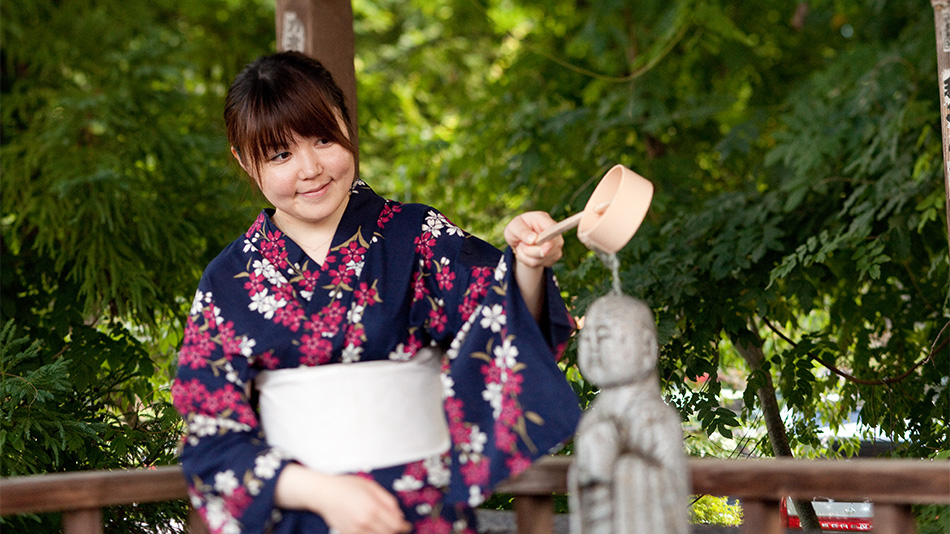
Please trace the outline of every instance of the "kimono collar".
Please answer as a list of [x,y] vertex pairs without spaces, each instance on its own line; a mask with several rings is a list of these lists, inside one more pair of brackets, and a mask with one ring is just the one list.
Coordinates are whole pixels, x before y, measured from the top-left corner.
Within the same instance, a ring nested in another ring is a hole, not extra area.
[[[370,186],[358,178],[352,186],[349,200],[347,206],[331,241],[329,256],[337,246],[351,238],[360,230],[367,239],[377,228],[377,221],[386,201],[372,190]],[[287,262],[301,265],[310,258],[305,251],[276,225],[272,219],[274,208],[265,208],[253,226],[248,231],[246,236],[250,238],[257,228],[261,228],[269,241],[285,248]]]

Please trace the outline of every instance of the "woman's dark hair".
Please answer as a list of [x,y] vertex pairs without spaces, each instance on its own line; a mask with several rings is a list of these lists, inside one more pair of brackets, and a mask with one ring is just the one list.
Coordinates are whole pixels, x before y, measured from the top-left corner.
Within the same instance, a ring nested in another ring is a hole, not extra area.
[[352,153],[354,148],[345,132],[341,130],[338,120],[339,115],[348,129],[350,123],[343,93],[326,68],[318,61],[298,52],[282,52],[258,58],[250,64],[236,77],[227,94],[224,115],[228,138],[246,168],[249,164],[258,170],[269,154],[290,144],[294,134],[307,138],[323,138],[339,144]]

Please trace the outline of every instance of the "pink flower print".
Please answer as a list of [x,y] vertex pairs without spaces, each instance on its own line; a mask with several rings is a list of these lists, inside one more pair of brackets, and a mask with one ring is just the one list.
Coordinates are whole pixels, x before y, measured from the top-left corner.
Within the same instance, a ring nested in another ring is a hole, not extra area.
[[417,522],[415,531],[419,534],[452,534],[452,524],[447,520],[440,517],[428,517]]
[[395,213],[399,213],[402,209],[401,204],[397,203],[387,203],[384,207],[379,216],[377,222],[378,228],[383,228],[392,218]]
[[244,512],[249,506],[251,502],[251,498],[248,493],[246,487],[240,486],[229,495],[224,497],[225,508],[232,517],[239,517],[243,516]]
[[513,427],[516,425],[523,415],[523,411],[521,407],[515,399],[511,397],[503,397],[501,403],[501,412],[498,421],[499,423],[509,427]]
[[494,428],[495,430],[495,443],[498,449],[505,451],[510,451],[516,448],[517,441],[517,437],[511,429],[501,424],[496,424]]
[[365,306],[370,306],[379,301],[378,292],[374,284],[371,288],[366,282],[361,282],[358,289],[354,292],[354,296],[356,299],[358,305]]
[[429,323],[431,328],[440,333],[444,331],[447,323],[447,318],[442,307],[436,307],[429,311]]
[[450,267],[447,265],[443,265],[441,269],[436,274],[436,278],[439,288],[439,289],[447,291],[452,289],[453,285],[453,281],[456,277],[455,273],[451,271]]
[[342,257],[341,264],[348,264],[352,262],[356,263],[362,260],[362,256],[366,253],[366,248],[360,245],[358,241],[354,240],[340,250]]
[[301,338],[300,350],[303,354],[299,361],[303,365],[310,366],[314,366],[327,363],[331,359],[332,344],[328,339],[324,338],[318,334],[314,335],[305,334]]
[[273,351],[268,351],[257,356],[256,362],[262,367],[266,369],[272,370],[277,368],[279,364],[279,359],[274,355]]
[[265,216],[262,212],[255,221],[245,234],[245,237],[249,239],[255,234],[262,229],[263,224]]
[[519,453],[506,460],[506,466],[509,468],[510,474],[509,476],[515,476],[528,468],[531,464],[531,460]]
[[487,290],[490,284],[488,280],[483,277],[477,277],[469,286],[467,293],[472,298],[477,300],[487,295]]
[[355,273],[355,271],[346,267],[345,265],[341,265],[338,269],[331,269],[328,273],[331,279],[331,284],[335,287],[348,284],[352,281],[352,277]]
[[434,255],[431,249],[435,246],[435,241],[430,232],[425,232],[420,236],[415,238],[414,242],[416,246],[416,253],[420,255],[425,261],[427,266],[429,261]]
[[414,272],[412,278],[412,286],[414,291],[413,302],[417,302],[422,300],[429,294],[424,282],[424,273],[420,272]]
[[342,303],[335,301],[328,306],[323,311],[326,321],[333,324],[339,325],[346,313],[346,310]]
[[236,406],[235,411],[237,422],[247,425],[252,428],[257,428],[257,419],[256,414],[248,404],[243,403]]
[[524,378],[521,374],[515,373],[509,369],[504,372],[506,377],[503,383],[502,393],[507,396],[511,397],[515,397],[521,394],[522,390],[522,385],[524,381]]
[[192,379],[184,383],[180,379],[176,378],[172,386],[171,391],[175,408],[181,413],[189,413],[195,410],[195,403],[208,395],[206,387],[197,379]]
[[471,298],[471,296],[466,296],[461,303],[458,308],[460,314],[463,322],[467,322],[471,316],[473,312],[477,309],[477,303],[475,299]]
[[[444,409],[449,421],[460,421],[464,418],[463,409],[463,401],[454,397],[449,397],[444,400]],[[462,430],[464,433],[464,428]]]
[[320,273],[319,271],[315,272],[308,270],[301,273],[301,278],[299,282],[303,291],[314,291],[317,285],[318,280]]
[[295,301],[291,301],[288,305],[278,309],[275,313],[273,320],[275,324],[280,324],[288,328],[294,332],[298,331],[301,324],[304,320],[304,311]]
[[423,480],[427,477],[427,472],[423,461],[416,461],[407,465],[404,471],[405,475],[418,480]]
[[485,377],[485,383],[497,383],[501,382],[502,369],[493,363],[489,364],[482,365],[480,371]]
[[179,353],[179,365],[189,367],[192,369],[198,369],[208,365],[208,361],[205,354],[203,354],[192,346],[184,345]]
[[471,433],[460,420],[451,420],[449,423],[449,430],[453,443],[457,444],[466,442],[468,440]]
[[276,241],[272,240],[273,233],[268,233],[268,240],[263,242],[260,246],[260,250],[263,257],[279,268],[284,268],[288,265],[287,258],[287,252],[282,239]]
[[463,476],[463,479],[466,485],[472,485],[483,486],[488,482],[489,476],[489,460],[482,456],[476,460],[472,459],[462,466],[460,470]]
[[264,290],[264,286],[263,282],[266,278],[261,274],[251,272],[247,282],[245,282],[244,287],[248,292],[250,296],[253,296],[260,292]]
[[349,345],[360,346],[362,345],[365,338],[365,330],[363,324],[352,324],[346,331],[345,340],[345,344]]

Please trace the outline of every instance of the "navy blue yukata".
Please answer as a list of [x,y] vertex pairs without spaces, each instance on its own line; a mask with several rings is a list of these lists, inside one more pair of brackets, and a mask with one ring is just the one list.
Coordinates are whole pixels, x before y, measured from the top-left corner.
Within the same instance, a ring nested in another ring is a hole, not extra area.
[[214,533],[262,532],[295,533],[329,531],[318,514],[275,508],[274,487],[282,468],[295,458],[269,443],[247,391],[260,371],[329,365],[354,365],[373,360],[407,361],[422,348],[437,345],[445,351],[441,364],[444,411],[452,445],[446,454],[356,474],[372,478],[396,496],[417,533],[475,532],[474,511],[498,482],[527,468],[534,459],[559,447],[572,436],[581,413],[576,398],[556,362],[575,327],[549,269],[545,306],[539,326],[525,306],[513,276],[514,257],[510,249],[504,253],[459,229],[432,207],[383,199],[358,180],[322,266],[313,262],[300,247],[274,225],[265,209],[246,233],[227,247],[206,269],[194,299],[172,389],[173,401],[187,424],[181,457],[192,503]]

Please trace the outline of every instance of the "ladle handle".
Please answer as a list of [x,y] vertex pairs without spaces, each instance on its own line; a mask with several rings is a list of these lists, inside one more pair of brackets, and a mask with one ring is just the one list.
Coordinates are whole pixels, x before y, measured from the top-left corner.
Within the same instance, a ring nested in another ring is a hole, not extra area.
[[555,224],[539,234],[535,242],[536,245],[540,244],[558,235],[577,227],[585,212],[582,211]]

